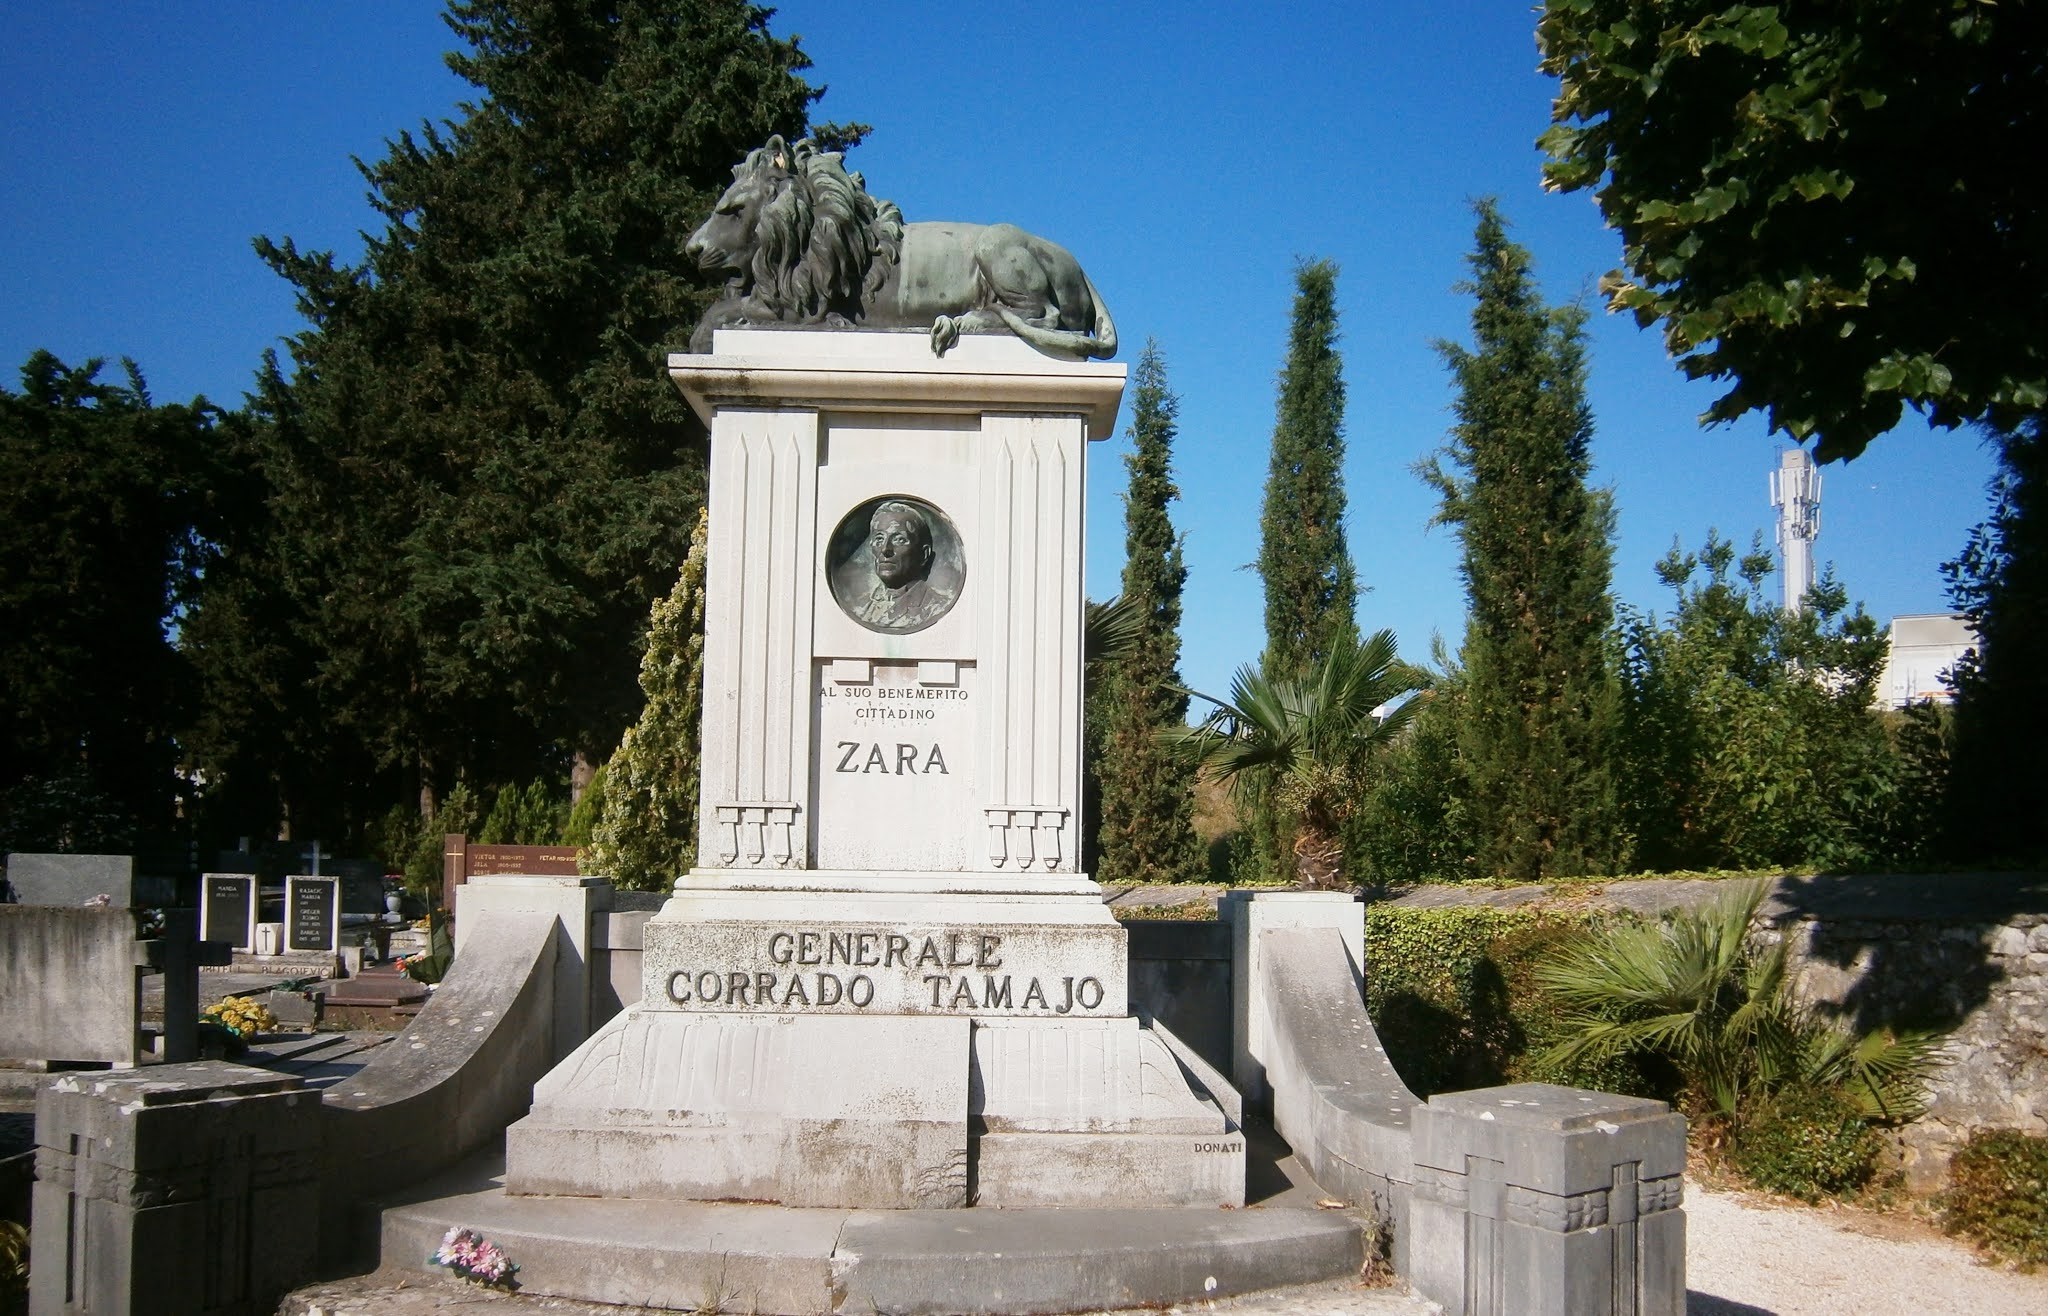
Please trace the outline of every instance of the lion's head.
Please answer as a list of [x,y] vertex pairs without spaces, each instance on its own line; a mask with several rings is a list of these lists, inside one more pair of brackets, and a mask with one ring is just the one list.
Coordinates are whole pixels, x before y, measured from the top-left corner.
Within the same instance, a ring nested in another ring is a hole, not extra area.
[[685,252],[706,271],[732,271],[734,291],[788,323],[816,323],[833,312],[858,321],[867,296],[884,281],[888,265],[900,258],[902,219],[894,204],[869,197],[860,174],[846,172],[840,153],[819,151],[808,138],[790,146],[778,135],[745,157],[711,215],[689,239]]

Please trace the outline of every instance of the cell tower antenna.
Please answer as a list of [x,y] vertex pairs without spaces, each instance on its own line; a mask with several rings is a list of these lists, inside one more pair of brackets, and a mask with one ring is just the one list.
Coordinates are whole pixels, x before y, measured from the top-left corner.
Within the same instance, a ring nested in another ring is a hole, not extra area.
[[1815,580],[1813,544],[1820,530],[1821,474],[1804,448],[1795,447],[1782,453],[1778,468],[1770,474],[1771,503],[1778,513],[1776,536],[1781,562],[1784,611],[1798,613]]

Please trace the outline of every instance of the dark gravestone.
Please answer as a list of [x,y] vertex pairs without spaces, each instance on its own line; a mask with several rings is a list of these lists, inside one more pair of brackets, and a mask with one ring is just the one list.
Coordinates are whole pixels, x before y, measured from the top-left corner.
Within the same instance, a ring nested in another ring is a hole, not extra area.
[[381,882],[384,875],[384,865],[376,860],[354,859],[340,859],[323,862],[323,874],[356,880]]
[[338,950],[339,914],[339,879],[324,877],[294,876],[287,879],[285,934],[287,952],[333,953]]
[[380,917],[386,912],[382,874],[373,872],[344,872],[340,877],[340,912],[345,915],[360,915]]
[[253,949],[256,918],[256,879],[252,874],[216,873],[203,874],[201,881],[201,940],[226,943],[238,949]]

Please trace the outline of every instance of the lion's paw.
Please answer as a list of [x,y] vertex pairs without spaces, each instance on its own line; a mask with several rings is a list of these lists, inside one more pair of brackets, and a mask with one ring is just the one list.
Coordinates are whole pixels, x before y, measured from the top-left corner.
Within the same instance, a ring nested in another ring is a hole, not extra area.
[[953,316],[941,315],[935,319],[931,332],[931,345],[935,356],[942,356],[957,343],[960,333],[958,322]]

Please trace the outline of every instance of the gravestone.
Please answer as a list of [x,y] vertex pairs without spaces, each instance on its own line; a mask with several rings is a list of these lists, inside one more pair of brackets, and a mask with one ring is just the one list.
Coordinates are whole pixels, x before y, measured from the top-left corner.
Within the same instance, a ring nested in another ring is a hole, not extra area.
[[343,915],[382,918],[386,911],[383,876],[379,873],[344,873],[340,878],[340,910]]
[[201,876],[201,940],[225,943],[237,950],[251,951],[255,943],[255,930],[258,919],[258,879],[252,874],[213,872]]
[[285,949],[287,953],[337,953],[339,948],[340,902],[340,879],[297,875],[286,878]]
[[1128,1010],[1125,934],[1079,866],[1084,445],[1110,435],[1125,376],[1123,366],[1050,359],[1011,337],[969,336],[937,359],[921,334],[719,330],[712,354],[671,357],[671,375],[712,432],[699,862],[643,931],[643,996],[537,1085],[533,1113],[507,1133],[510,1192],[757,1199],[823,1206],[1241,1205],[1244,1141],[1218,1102]]
[[109,905],[120,908],[155,907],[175,903],[176,879],[141,872],[133,855],[63,854],[21,852],[7,855],[7,879],[14,889],[16,903],[27,905],[79,906],[105,896]]

